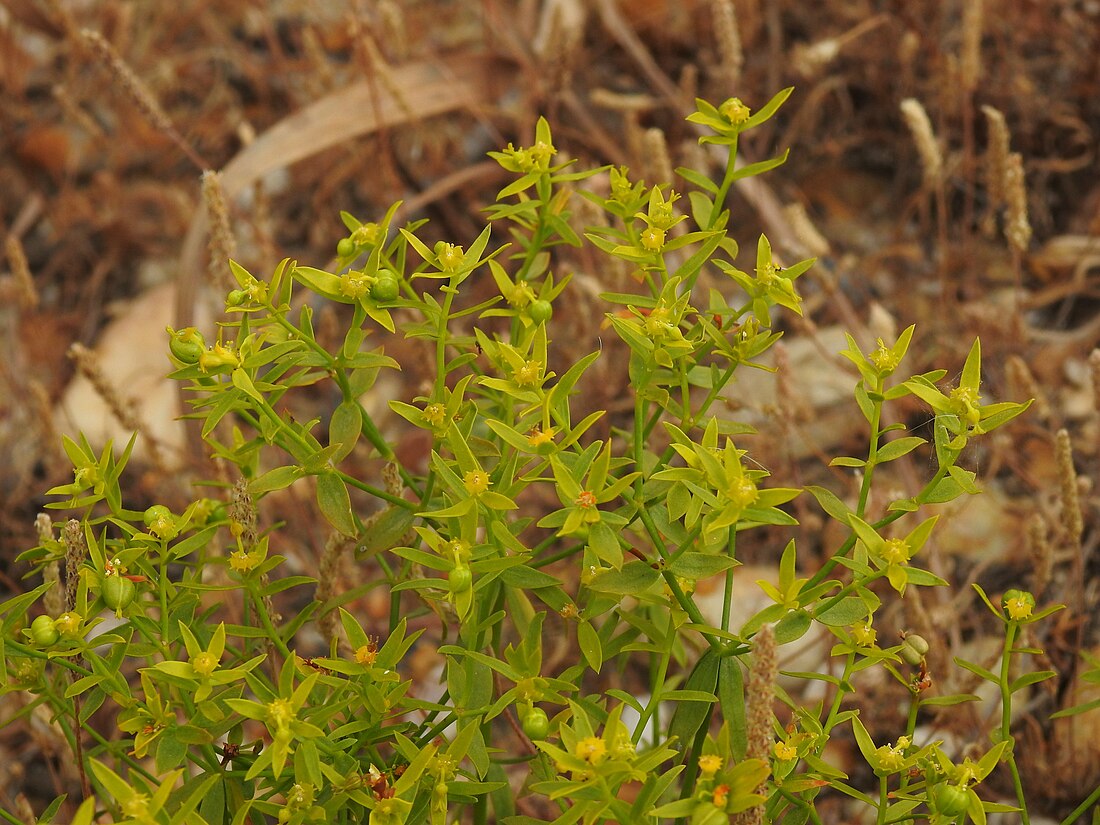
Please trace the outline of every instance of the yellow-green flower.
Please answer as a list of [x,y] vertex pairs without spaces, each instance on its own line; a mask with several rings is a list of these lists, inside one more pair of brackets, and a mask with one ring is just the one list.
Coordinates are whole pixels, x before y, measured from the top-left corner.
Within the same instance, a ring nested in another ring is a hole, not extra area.
[[892,747],[884,745],[878,748],[875,752],[880,770],[889,773],[899,771],[904,767],[905,759],[901,747]]
[[856,644],[862,647],[870,647],[876,644],[877,637],[877,633],[868,621],[866,624],[856,625],[851,628],[851,635]]
[[797,756],[797,750],[795,746],[786,741],[778,741],[773,747],[773,753],[778,760],[783,761],[794,760]]
[[642,247],[648,251],[655,252],[659,251],[664,247],[666,231],[653,226],[651,226],[641,233],[640,240]]
[[513,379],[518,386],[534,386],[539,383],[542,370],[542,365],[539,361],[533,360],[527,360],[523,365],[514,371],[513,375]]
[[723,761],[721,757],[715,754],[706,754],[699,757],[698,766],[703,778],[710,778],[721,769],[723,765]]
[[488,474],[482,470],[475,470],[467,472],[464,476],[463,481],[466,492],[472,496],[476,497],[487,491],[491,484]]
[[454,271],[460,266],[464,258],[464,251],[462,247],[454,244],[441,242],[437,246],[436,251],[441,269],[445,271]]
[[606,755],[607,749],[603,739],[599,737],[591,736],[582,739],[578,741],[575,747],[575,755],[579,758],[593,765],[599,764]]
[[423,413],[423,417],[432,427],[441,428],[446,418],[446,408],[442,403],[434,402],[425,406]]
[[736,125],[745,122],[750,116],[750,109],[738,98],[734,97],[728,99],[718,107],[718,112],[732,124]]
[[907,563],[911,556],[910,548],[907,542],[903,539],[894,538],[885,541],[884,545],[881,551],[881,556],[883,560],[889,563],[902,565]]
[[202,676],[208,676],[219,666],[219,659],[213,654],[209,652],[203,651],[191,658],[191,665],[195,672]]
[[1031,617],[1035,604],[1034,596],[1027,591],[1011,590],[1005,593],[1004,608],[1010,619],[1017,621],[1021,621]]
[[529,446],[536,448],[545,444],[552,443],[555,436],[555,431],[551,428],[542,429],[536,428],[529,433],[527,438]]

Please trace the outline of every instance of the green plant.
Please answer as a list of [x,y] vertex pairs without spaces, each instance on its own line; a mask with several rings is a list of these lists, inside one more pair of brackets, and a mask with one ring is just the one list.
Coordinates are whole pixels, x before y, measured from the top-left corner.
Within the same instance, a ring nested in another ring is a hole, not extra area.
[[[119,481],[134,442],[119,455],[66,439],[75,481],[51,491],[74,516],[62,532],[21,557],[48,573],[45,584],[0,606],[6,685],[51,710],[85,772],[87,800],[72,821],[88,824],[98,810],[123,823],[443,823],[465,808],[474,823],[723,822],[735,814],[786,822],[819,821],[814,800],[828,787],[862,801],[884,822],[976,820],[1007,807],[984,801],[973,788],[1003,761],[1015,770],[1007,722],[980,760],[955,765],[936,742],[913,743],[919,709],[969,700],[970,696],[924,697],[924,640],[879,648],[873,626],[883,580],[895,591],[947,584],[915,563],[937,520],[917,512],[977,490],[974,474],[958,464],[967,443],[1023,413],[1027,404],[980,402],[980,345],[973,343],[957,388],[942,391],[943,370],[896,379],[915,330],[864,354],[852,338],[843,354],[859,371],[854,400],[870,428],[868,453],[832,462],[863,473],[853,506],[821,486],[806,489],[848,535],[811,576],[798,577],[794,541],[781,552],[779,583],[762,585],[774,603],[737,628],[730,609],[741,532],[797,523],[784,507],[803,491],[773,484],[741,445],[752,429],[718,414],[730,381],[778,340],[773,311],[802,312],[795,283],[813,261],[780,268],[762,235],[749,270],[739,269],[725,201],[733,182],[782,164],[783,156],[737,168],[738,136],[773,117],[788,89],[754,113],[734,98],[716,108],[702,100],[689,120],[711,130],[701,141],[728,148],[722,180],[686,168],[688,218],[671,189],[631,180],[627,169],[608,169],[609,193],[580,190],[610,221],[577,234],[568,208],[573,189],[597,173],[557,163],[549,125],[540,118],[532,146],[490,153],[514,178],[488,211],[489,226],[467,247],[423,240],[423,221],[394,227],[395,206],[376,224],[347,215],[336,273],[284,261],[266,281],[232,263],[238,287],[226,297],[227,321],[211,345],[197,329],[170,330],[169,351],[212,454],[240,475],[228,501],[200,497],[179,513],[159,504],[143,511],[126,509]],[[594,351],[554,374],[550,330],[570,278],[551,273],[557,246],[587,244],[633,269],[637,291],[605,293],[608,323],[623,344],[634,409],[593,435],[604,410],[576,419],[575,398],[602,352]],[[434,360],[433,380],[422,397],[389,403],[396,415],[432,439],[427,471],[418,475],[397,463],[394,445],[360,403],[382,371],[401,366],[368,336],[419,339]],[[307,478],[334,536],[317,576],[287,575],[256,515],[268,497]],[[912,394],[932,407],[934,471],[917,496],[894,500],[872,521],[868,504],[877,469],[926,444],[883,424],[884,406]],[[794,674],[831,685],[830,701],[815,709],[791,702],[787,729],[773,715],[775,647],[800,639],[816,623],[835,636],[842,675]],[[909,720],[890,745],[876,746],[851,701],[856,672],[882,666],[910,692]],[[327,567],[345,545],[377,570],[391,607],[385,628],[368,627],[345,607],[364,591],[336,592]],[[850,730],[880,787],[867,794],[823,757],[829,738]],[[413,694],[406,662],[416,644],[434,644],[445,662],[439,698]],[[343,306],[346,326],[336,347],[320,341],[303,290]],[[319,419],[300,421],[284,410],[296,392],[315,385],[334,387],[340,401]],[[699,581],[723,578],[726,605],[719,623],[706,620],[692,595]],[[544,665],[544,639],[573,633],[581,659],[554,673]],[[599,676],[643,664],[646,692],[608,687]],[[288,618],[277,612],[279,594],[317,587],[314,600]],[[89,717],[108,707],[125,737],[104,736]],[[307,624],[320,628],[328,647],[302,656]],[[16,633],[39,603],[52,615]],[[512,233],[510,245],[491,246],[500,226]],[[65,598],[52,590],[65,562]],[[1007,702],[1016,685],[995,678]],[[350,470],[380,465],[377,479]],[[703,288],[716,277],[728,279],[727,289]]]

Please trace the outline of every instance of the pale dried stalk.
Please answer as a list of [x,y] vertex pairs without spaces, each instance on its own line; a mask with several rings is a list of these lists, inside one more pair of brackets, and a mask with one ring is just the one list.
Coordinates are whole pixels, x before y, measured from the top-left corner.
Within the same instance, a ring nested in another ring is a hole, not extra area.
[[1017,355],[1009,355],[1006,364],[1006,372],[1013,385],[1018,388],[1019,394],[1025,397],[1034,399],[1034,409],[1040,420],[1050,419],[1051,409],[1048,399],[1024,359]]
[[[337,531],[331,531],[328,537],[319,564],[319,578],[314,599],[321,606],[337,594],[336,583],[342,578],[339,574],[342,560],[347,550],[352,545],[352,540]],[[329,610],[321,615],[318,622],[320,631],[331,646],[338,637],[338,610]]]
[[1079,496],[1078,480],[1073,461],[1072,445],[1068,431],[1063,428],[1056,433],[1056,457],[1061,505],[1061,522],[1067,538],[1075,550],[1079,553],[1081,546],[1080,540],[1083,533],[1083,520]]
[[1005,183],[1007,160],[1010,150],[1010,134],[1003,114],[992,106],[984,105],[982,111],[986,120],[988,133],[987,146],[985,157],[985,181],[989,203],[983,229],[991,237],[995,231],[995,213],[1005,202]]
[[402,60],[408,56],[410,49],[404,15],[400,5],[392,0],[379,0],[377,7],[383,36],[391,52],[397,59]]
[[[745,755],[747,759],[761,759],[768,763],[773,742],[773,706],[777,675],[777,647],[773,628],[769,625],[764,625],[753,639],[753,654],[746,694],[747,714],[746,727],[747,745]],[[732,816],[732,822],[736,825],[761,825],[764,821],[764,805],[759,805]],[[762,784],[755,792],[763,793],[766,786]]]
[[943,176],[943,157],[926,111],[919,101],[914,98],[907,98],[901,102],[900,107],[904,118],[913,136],[921,161],[925,184],[932,188],[939,186]]
[[1006,159],[1003,181],[1006,201],[1006,214],[1004,231],[1006,239],[1013,250],[1021,255],[1026,252],[1032,235],[1028,214],[1026,187],[1022,158],[1019,153],[1009,153]]
[[63,527],[61,535],[62,542],[66,549],[65,558],[65,611],[74,611],[77,601],[80,569],[87,556],[87,549],[83,529],[80,521],[71,518]]
[[390,66],[379,48],[375,38],[360,25],[358,18],[352,16],[355,38],[359,44],[366,59],[366,63],[374,72],[386,90],[405,116],[414,121],[418,119],[417,113],[410,103],[402,88],[396,81]]
[[26,310],[35,310],[39,304],[39,296],[33,280],[22,244],[19,238],[13,234],[7,234],[5,242],[5,251],[9,267],[17,288],[18,302],[20,308]]
[[83,28],[80,32],[81,41],[108,71],[112,78],[120,87],[143,116],[156,128],[172,140],[198,168],[204,169],[208,166],[197,152],[182,136],[148,87],[119,55],[111,44],[100,33]]
[[831,248],[829,242],[821,233],[815,225],[801,202],[793,202],[783,207],[783,214],[790,224],[795,235],[804,246],[808,254],[814,257],[822,257],[830,254]]
[[212,286],[224,293],[234,288],[235,282],[229,267],[229,260],[235,256],[236,243],[230,225],[228,208],[222,187],[220,173],[212,170],[205,170],[202,176],[202,194],[210,225],[208,276]]
[[670,184],[673,180],[673,169],[664,132],[659,128],[654,127],[645,130],[642,141],[644,156],[655,185]]
[[1088,362],[1092,384],[1093,402],[1094,411],[1100,416],[1100,349],[1093,349],[1088,358]]
[[968,93],[976,89],[981,76],[981,41],[983,30],[983,0],[965,0],[963,11],[961,28],[962,32],[960,58],[960,77],[963,88]]
[[1053,549],[1048,537],[1046,521],[1041,515],[1036,514],[1028,521],[1027,528],[1028,544],[1033,561],[1032,580],[1032,591],[1036,599],[1040,599],[1050,582],[1053,568]]
[[85,111],[62,84],[57,84],[52,87],[51,93],[54,99],[59,105],[66,116],[81,127],[88,134],[96,138],[101,138],[105,135],[102,127]]
[[718,47],[719,63],[717,73],[724,87],[730,90],[730,95],[740,81],[744,62],[742,43],[738,27],[735,8],[732,0],[712,0],[712,16],[715,35]]
[[[87,379],[117,421],[127,430],[139,434],[147,432],[139,417],[136,403],[131,398],[124,396],[102,371],[96,354],[79,343],[75,343],[70,346],[68,353],[69,358],[74,361],[78,371]],[[150,463],[159,471],[164,472],[164,466],[158,446],[152,438],[146,437],[146,447]]]

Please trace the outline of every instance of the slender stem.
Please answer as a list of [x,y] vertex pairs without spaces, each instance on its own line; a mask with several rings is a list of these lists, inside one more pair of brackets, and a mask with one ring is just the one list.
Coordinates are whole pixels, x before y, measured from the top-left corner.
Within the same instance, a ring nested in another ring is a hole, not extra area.
[[1013,647],[1019,630],[1019,623],[1010,620],[1007,624],[999,678],[1002,706],[1002,717],[1000,734],[1002,741],[1009,741],[1011,749],[1008,751],[1007,764],[1012,777],[1014,789],[1019,807],[1022,825],[1030,825],[1027,802],[1015,757],[1014,741],[1010,732],[1012,707],[1010,678]]
[[[882,400],[874,400],[870,423],[869,448],[856,511],[856,515],[863,519],[865,513],[876,463],[879,444],[882,404]],[[883,387],[883,380],[880,376],[876,382],[874,393],[880,397]]]
[[1086,811],[1100,800],[1100,786],[1097,786],[1088,797],[1079,804],[1059,825],[1071,825],[1084,815]]

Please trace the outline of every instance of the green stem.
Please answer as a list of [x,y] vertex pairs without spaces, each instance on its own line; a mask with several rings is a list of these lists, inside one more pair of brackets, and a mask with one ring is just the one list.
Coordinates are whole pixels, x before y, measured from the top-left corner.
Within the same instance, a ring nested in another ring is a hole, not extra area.
[[1071,825],[1084,815],[1086,811],[1100,800],[1100,785],[1093,790],[1091,794],[1074,809],[1059,825]]
[[[732,607],[734,580],[734,568],[730,567],[725,574],[723,607],[721,625],[722,630],[729,631],[732,611]],[[728,531],[727,553],[731,559],[736,559],[736,529],[731,526]]]
[[659,704],[666,679],[668,666],[671,658],[672,639],[675,634],[675,626],[672,611],[668,611],[668,624],[663,646],[663,651],[658,660],[656,669],[652,670],[653,676],[651,683],[650,700],[641,714],[632,738],[635,744],[639,742],[647,724],[652,720],[653,726],[653,740],[655,744],[661,741],[661,731],[659,716]]
[[1014,740],[1010,733],[1012,705],[1010,679],[1012,652],[1019,629],[1019,624],[1014,621],[1008,621],[1006,628],[1005,642],[1003,648],[999,680],[1002,708],[1000,739],[1010,743],[1007,759],[1007,764],[1012,777],[1014,789],[1019,807],[1022,825],[1030,825],[1027,803],[1018,767],[1015,759]]
[[721,212],[734,178],[738,148],[738,138],[735,134],[728,148],[728,154],[726,167],[722,183],[715,195],[713,208],[707,222],[706,230],[714,229],[718,216]]
[[879,803],[877,807],[877,825],[885,825],[888,807],[889,807],[888,780],[888,776],[884,775],[879,778]]
[[840,711],[845,693],[841,685],[847,684],[851,676],[856,660],[856,653],[853,651],[848,653],[845,663],[844,670],[836,691],[829,713],[822,727],[823,731],[826,735],[830,734],[836,722],[836,718]]
[[245,583],[257,614],[268,637],[284,657],[288,658],[292,655],[289,649],[274,626],[264,604],[262,594],[258,591],[255,580],[247,576]]
[[[858,517],[863,518],[866,508],[877,458],[879,444],[882,404],[881,400],[872,401],[873,407],[870,423],[870,427],[868,457],[864,469],[856,513]],[[883,379],[878,378],[874,390],[874,395],[881,397],[883,386]]]

